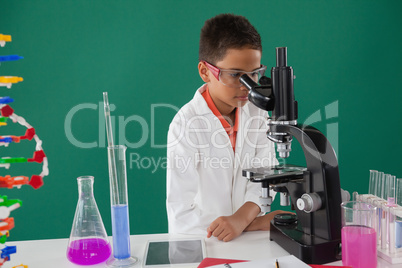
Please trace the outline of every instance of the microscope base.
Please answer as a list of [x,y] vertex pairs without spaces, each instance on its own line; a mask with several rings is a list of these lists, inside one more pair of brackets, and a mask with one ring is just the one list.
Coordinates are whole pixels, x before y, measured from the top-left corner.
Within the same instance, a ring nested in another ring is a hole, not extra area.
[[288,226],[277,225],[271,220],[270,229],[270,240],[274,241],[291,254],[308,264],[323,264],[340,260],[341,258],[341,247],[340,249],[341,240],[328,240],[306,234],[295,224]]

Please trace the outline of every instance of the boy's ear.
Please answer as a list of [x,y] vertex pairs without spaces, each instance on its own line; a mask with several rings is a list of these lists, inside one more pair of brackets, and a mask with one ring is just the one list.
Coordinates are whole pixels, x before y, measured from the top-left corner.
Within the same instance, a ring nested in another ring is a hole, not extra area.
[[210,73],[207,67],[203,62],[199,62],[198,65],[199,74],[202,80],[206,83],[210,82],[209,73],[210,75]]

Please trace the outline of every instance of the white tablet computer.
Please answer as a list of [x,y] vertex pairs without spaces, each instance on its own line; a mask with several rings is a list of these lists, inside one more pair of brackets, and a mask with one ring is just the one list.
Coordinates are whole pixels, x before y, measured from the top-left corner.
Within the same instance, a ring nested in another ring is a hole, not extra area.
[[206,256],[204,239],[181,239],[175,240],[153,241],[148,241],[145,253],[144,263],[144,267],[178,267],[186,265],[198,265]]

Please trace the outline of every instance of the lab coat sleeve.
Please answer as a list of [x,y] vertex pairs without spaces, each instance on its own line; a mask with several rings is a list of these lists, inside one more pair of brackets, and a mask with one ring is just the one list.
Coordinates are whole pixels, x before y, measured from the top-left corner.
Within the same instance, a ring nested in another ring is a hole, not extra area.
[[[253,167],[266,167],[279,164],[276,158],[275,147],[274,143],[269,140],[266,135],[267,129],[266,123],[266,119],[264,116],[260,116],[260,120],[259,129],[256,141],[255,155],[254,160],[252,164]],[[248,181],[247,186],[246,201],[253,202],[260,206],[260,202],[259,198],[261,195],[261,184]],[[274,200],[276,192],[270,189],[270,195]]]
[[196,136],[194,132],[192,136],[188,135],[184,119],[180,120],[173,120],[169,128],[168,136],[167,155],[168,162],[167,173],[167,198],[166,202],[169,228],[169,233],[200,234],[205,234],[206,230],[201,229],[199,223],[204,221],[202,219],[203,215],[195,200],[198,190],[199,173],[197,169],[196,159],[198,151],[195,145],[194,147]]

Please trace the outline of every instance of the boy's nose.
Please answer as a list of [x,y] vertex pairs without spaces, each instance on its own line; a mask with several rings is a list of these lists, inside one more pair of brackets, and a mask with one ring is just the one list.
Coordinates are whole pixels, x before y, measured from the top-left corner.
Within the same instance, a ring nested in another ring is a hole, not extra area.
[[248,91],[248,89],[242,84],[241,83],[240,89],[243,91]]

